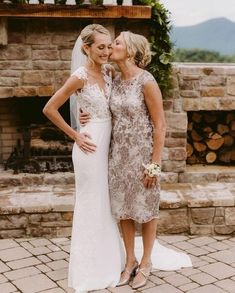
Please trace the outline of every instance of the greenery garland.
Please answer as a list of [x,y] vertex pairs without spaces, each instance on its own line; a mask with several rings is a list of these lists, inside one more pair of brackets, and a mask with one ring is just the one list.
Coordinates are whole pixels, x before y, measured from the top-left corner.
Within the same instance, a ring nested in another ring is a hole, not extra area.
[[171,87],[171,77],[170,79],[171,71],[172,47],[173,47],[170,37],[171,26],[169,18],[169,11],[157,0],[134,0],[133,5],[147,5],[152,7],[152,16],[149,21],[150,33],[150,39],[152,54],[152,60],[151,64],[147,68],[153,75],[156,79],[160,87],[163,92],[167,92]]

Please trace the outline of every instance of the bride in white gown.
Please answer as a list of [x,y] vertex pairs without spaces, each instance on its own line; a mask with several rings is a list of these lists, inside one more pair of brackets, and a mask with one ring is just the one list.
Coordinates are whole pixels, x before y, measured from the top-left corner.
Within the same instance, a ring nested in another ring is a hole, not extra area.
[[[109,109],[109,98],[111,93],[112,79],[112,72],[110,66],[106,64],[110,51],[111,40],[109,32],[100,25],[89,25],[83,29],[74,49],[74,56],[82,56],[81,49],[89,57],[81,60],[84,66],[76,67],[79,60],[75,59],[75,70],[62,88],[57,91],[44,108],[43,112],[56,125],[75,141],[72,154],[75,176],[76,196],[73,220],[68,281],[68,285],[78,293],[107,288],[116,286],[123,268],[124,260],[123,249],[117,225],[111,214],[108,186],[108,157],[111,129],[111,117]],[[73,126],[77,129],[78,108],[77,102],[86,111],[90,112],[91,116],[90,122],[78,132],[69,126],[59,114],[58,109],[74,92],[78,93],[72,99]]]

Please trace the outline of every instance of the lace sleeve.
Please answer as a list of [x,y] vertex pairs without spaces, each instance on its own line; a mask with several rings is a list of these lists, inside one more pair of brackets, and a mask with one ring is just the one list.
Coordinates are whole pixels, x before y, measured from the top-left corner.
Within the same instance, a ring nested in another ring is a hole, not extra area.
[[83,67],[79,67],[76,71],[71,74],[71,76],[75,76],[79,79],[81,79],[85,81],[87,80],[87,73],[85,68]]
[[146,71],[145,70],[144,74],[142,74],[141,78],[141,82],[143,86],[148,82],[151,81],[157,82],[156,81],[154,77],[150,72]]

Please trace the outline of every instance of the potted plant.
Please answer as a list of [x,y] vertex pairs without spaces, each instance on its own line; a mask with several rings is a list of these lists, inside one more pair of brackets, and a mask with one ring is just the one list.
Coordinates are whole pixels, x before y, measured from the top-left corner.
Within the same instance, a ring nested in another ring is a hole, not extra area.
[[57,5],[61,5],[62,3],[62,5],[66,4],[66,1],[68,0],[54,0],[55,4]]
[[75,0],[76,4],[76,5],[80,5],[83,4],[84,0]]
[[103,4],[103,0],[90,0],[91,4],[96,5],[102,5]]

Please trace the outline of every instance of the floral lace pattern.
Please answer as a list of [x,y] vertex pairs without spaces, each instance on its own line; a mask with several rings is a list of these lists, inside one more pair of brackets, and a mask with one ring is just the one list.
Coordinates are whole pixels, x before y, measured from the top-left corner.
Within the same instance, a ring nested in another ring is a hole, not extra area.
[[149,163],[151,159],[153,144],[153,128],[149,113],[144,100],[143,89],[144,84],[149,81],[155,81],[154,77],[148,72],[144,70],[140,74],[133,78],[128,80],[123,80],[117,75],[113,82],[113,88],[110,100],[110,106],[112,114],[113,124],[109,165],[109,181],[111,201],[112,212],[115,218],[119,219],[132,219],[140,223],[147,222],[154,218],[158,217],[160,194],[160,183],[153,188],[147,190],[140,179],[143,171],[142,163]]
[[91,119],[102,119],[111,118],[109,107],[109,101],[111,93],[112,87],[112,73],[108,64],[104,64],[102,68],[103,77],[105,82],[105,88],[104,90],[99,87],[98,83],[90,83],[88,78],[87,69],[83,66],[78,68],[72,75],[80,79],[84,80],[84,85],[82,89],[78,93],[78,101],[79,105],[78,109],[81,108],[85,111],[91,113]]

